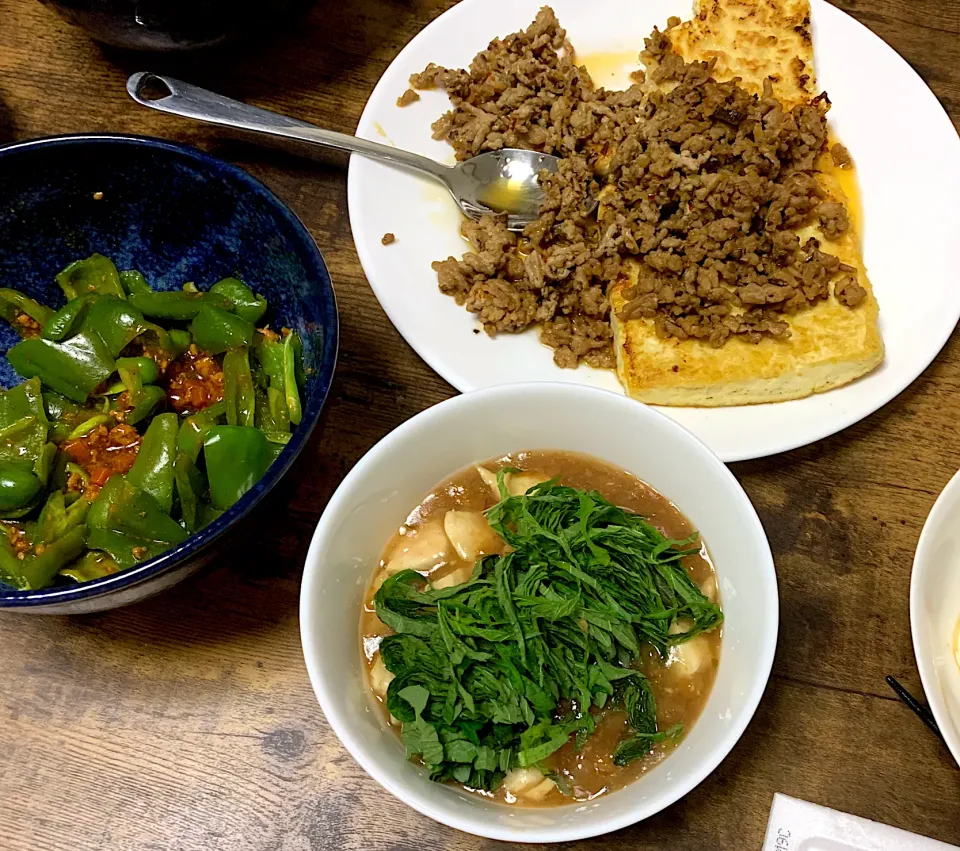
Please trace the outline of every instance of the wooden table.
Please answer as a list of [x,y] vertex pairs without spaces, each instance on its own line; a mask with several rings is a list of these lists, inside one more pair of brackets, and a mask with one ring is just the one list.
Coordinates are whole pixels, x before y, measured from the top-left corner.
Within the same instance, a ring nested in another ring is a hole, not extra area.
[[[99,616],[68,618],[6,616],[0,619],[0,845],[3,849],[249,851],[482,849],[497,845],[436,825],[385,793],[359,769],[328,729],[308,682],[300,651],[297,605],[301,568],[313,527],[338,481],[365,451],[398,423],[455,392],[420,361],[386,319],[364,279],[350,235],[342,160],[313,163],[225,140],[216,130],[150,113],[124,95],[125,76],[144,65],[341,131],[353,131],[368,93],[401,46],[454,0],[323,0],[305,20],[261,43],[210,58],[138,58],[99,48],[36,1],[0,0],[0,142],[65,132],[122,131],[177,138],[238,162],[276,191],[304,220],[327,257],[341,307],[342,351],[325,423],[299,462],[306,472],[287,502],[263,519],[263,533],[216,570],[146,603]],[[919,694],[908,619],[908,588],[912,555],[922,524],[938,492],[960,465],[960,344],[956,335],[924,376],[886,408],[840,435],[789,454],[734,466],[770,536],[780,580],[782,625],[774,673],[755,719],[726,762],[694,791],[654,819],[581,847],[686,851],[759,851],[772,796],[779,791],[960,845],[960,774],[943,745],[890,693],[883,676],[893,674]],[[960,120],[960,2],[937,0],[843,0],[839,4],[890,43],[922,74],[953,117]],[[918,164],[918,179],[936,180],[936,164]]]

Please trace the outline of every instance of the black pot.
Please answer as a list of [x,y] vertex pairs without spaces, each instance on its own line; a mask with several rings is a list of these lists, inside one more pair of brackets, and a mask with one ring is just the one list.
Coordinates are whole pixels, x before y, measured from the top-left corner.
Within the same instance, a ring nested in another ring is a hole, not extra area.
[[129,49],[161,51],[185,51],[218,46],[272,26],[290,15],[306,9],[314,0],[40,0],[58,11],[64,18],[86,30],[93,38],[106,44]]

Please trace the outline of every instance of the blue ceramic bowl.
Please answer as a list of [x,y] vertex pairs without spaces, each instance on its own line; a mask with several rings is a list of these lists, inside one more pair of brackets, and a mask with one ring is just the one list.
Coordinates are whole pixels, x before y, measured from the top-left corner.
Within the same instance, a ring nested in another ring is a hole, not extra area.
[[[230,532],[274,488],[302,450],[321,413],[333,376],[338,344],[338,316],[332,284],[321,253],[297,216],[263,185],[243,171],[191,148],[156,139],[118,135],[86,135],[47,138],[0,148],[0,287],[15,287],[54,307],[64,302],[53,276],[71,261],[98,252],[114,260],[119,268],[139,269],[155,288],[176,289],[191,279],[203,289],[224,276],[238,275],[269,300],[272,325],[290,327],[302,335],[307,375],[303,419],[286,448],[261,481],[224,515],[171,551],[124,571],[88,583],[60,585],[36,591],[18,591],[0,583],[0,608],[57,614],[101,611],[134,602],[168,588],[207,563]],[[4,358],[0,361],[0,384],[7,388],[21,381]],[[4,354],[18,339],[6,323],[0,323],[0,349]]]

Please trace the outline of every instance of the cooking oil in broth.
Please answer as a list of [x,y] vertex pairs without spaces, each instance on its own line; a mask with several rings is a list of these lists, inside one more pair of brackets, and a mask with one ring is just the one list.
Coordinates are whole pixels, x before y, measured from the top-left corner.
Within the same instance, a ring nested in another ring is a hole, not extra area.
[[[540,482],[557,478],[560,484],[586,491],[596,491],[619,508],[641,515],[669,539],[685,540],[697,531],[674,505],[634,476],[597,459],[576,453],[530,450],[491,460],[458,472],[439,484],[410,514],[386,547],[366,596],[361,621],[362,646],[368,668],[370,689],[388,720],[400,729],[383,704],[392,676],[379,656],[379,642],[392,632],[374,613],[373,596],[387,578],[409,568],[424,575],[433,589],[451,587],[470,580],[477,560],[487,555],[504,555],[505,543],[490,527],[482,513],[500,501],[495,472],[505,467],[521,470],[504,476],[510,494],[521,494]],[[493,794],[500,802],[528,806],[552,806],[588,800],[622,787],[658,764],[676,745],[678,738],[659,742],[646,755],[624,766],[614,764],[614,751],[631,732],[625,710],[605,708],[593,711],[597,729],[578,748],[573,738],[534,767],[511,769]],[[665,659],[653,646],[644,644],[634,665],[647,677],[656,701],[657,730],[665,730],[681,724],[686,736],[701,713],[715,679],[720,655],[721,629],[717,628],[671,646]],[[716,577],[705,546],[701,541],[699,552],[683,557],[683,569],[711,602],[720,604]],[[686,626],[679,623],[672,631],[683,632]]]

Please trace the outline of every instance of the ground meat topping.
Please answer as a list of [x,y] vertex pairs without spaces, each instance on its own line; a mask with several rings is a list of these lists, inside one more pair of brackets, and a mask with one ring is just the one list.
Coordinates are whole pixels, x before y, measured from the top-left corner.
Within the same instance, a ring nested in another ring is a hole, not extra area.
[[846,275],[839,280],[835,287],[835,293],[838,300],[849,307],[854,307],[861,303],[865,298],[867,294],[865,289],[860,285],[854,277],[850,275]]
[[396,241],[396,237],[393,233],[387,232],[389,233],[385,233],[381,239],[381,244],[385,246],[392,244]]
[[[99,489],[113,474],[123,474],[129,471],[135,460],[142,441],[141,437],[133,426],[125,424],[119,424],[111,428],[106,425],[100,425],[80,437],[68,441],[61,447],[68,458],[86,471],[90,477],[88,487]],[[75,481],[71,489],[83,489]]]
[[415,102],[420,100],[420,95],[412,89],[408,88],[397,100],[397,107],[405,107]]
[[17,327],[18,332],[22,338],[26,339],[40,336],[42,328],[41,324],[25,313],[18,313],[14,320]]
[[3,528],[3,533],[7,537],[16,557],[20,560],[24,560],[31,547],[30,542],[27,540],[25,532],[18,524],[12,522],[0,521]]
[[199,350],[196,345],[191,344],[188,350],[169,365],[167,372],[167,396],[173,409],[179,413],[199,411],[223,399],[224,381],[222,366],[215,357]]
[[[815,160],[826,147],[827,95],[787,111],[773,96],[769,84],[761,96],[751,95],[734,81],[721,83],[711,77],[712,63],[687,63],[672,51],[668,33],[655,30],[641,56],[655,89],[644,89],[642,74],[627,91],[612,92],[595,87],[586,69],[575,66],[574,51],[551,9],[544,7],[528,30],[492,42],[465,71],[430,66],[410,81],[415,88],[446,88],[453,108],[433,124],[435,138],[450,141],[459,160],[504,147],[530,148],[563,157],[557,174],[540,177],[547,195],[540,217],[519,236],[508,231],[501,216],[462,222],[462,232],[474,250],[433,264],[441,289],[478,316],[489,334],[540,325],[541,340],[555,350],[554,360],[561,366],[613,366],[608,289],[622,277],[624,259],[637,260],[639,275],[621,315],[651,318],[661,336],[702,339],[718,347],[735,335],[750,341],[790,336],[785,316],[830,297],[832,279],[840,272],[838,259],[822,250],[817,239],[801,244],[794,230],[817,217],[827,240],[835,240],[850,228],[845,206],[826,198],[815,176]],[[836,296],[852,307],[862,289],[851,279]]]
[[848,149],[842,143],[834,143],[830,150],[832,160],[835,165],[841,168],[847,168],[852,167],[853,163],[852,157]]

